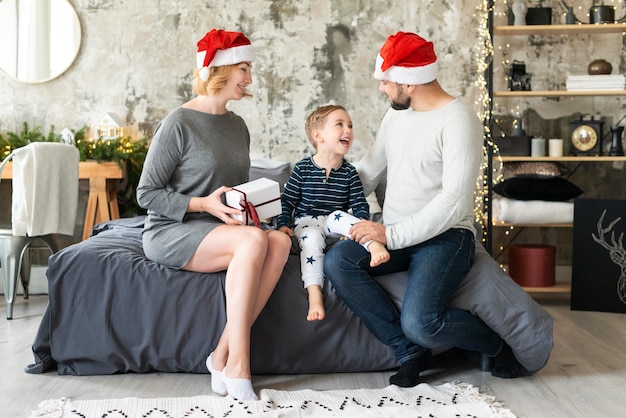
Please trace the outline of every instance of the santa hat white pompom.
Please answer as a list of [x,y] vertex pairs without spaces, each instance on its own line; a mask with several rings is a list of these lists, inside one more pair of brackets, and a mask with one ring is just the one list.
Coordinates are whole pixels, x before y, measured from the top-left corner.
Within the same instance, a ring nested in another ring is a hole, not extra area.
[[219,29],[213,29],[197,42],[198,49],[196,57],[196,63],[199,70],[199,77],[204,81],[208,80],[210,74],[209,69],[214,67],[237,64],[243,62],[252,62],[254,59],[254,51],[250,41],[243,33],[227,31]]
[[399,31],[394,35],[389,36],[381,48],[377,57],[374,78],[404,84],[416,85],[429,83],[437,78],[438,67],[437,60],[434,50],[433,43],[422,38],[418,35],[413,33]]
[[203,81],[207,81],[209,77],[210,74],[209,67],[201,67],[198,74],[200,79]]

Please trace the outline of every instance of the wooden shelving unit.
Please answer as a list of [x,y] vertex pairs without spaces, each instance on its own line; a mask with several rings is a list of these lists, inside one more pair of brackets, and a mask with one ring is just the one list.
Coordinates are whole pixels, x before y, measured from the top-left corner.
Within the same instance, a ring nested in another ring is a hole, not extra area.
[[502,26],[494,26],[493,35],[502,36],[531,35],[567,35],[588,34],[592,35],[597,34],[610,34],[621,33],[626,35],[626,23],[615,23],[613,24],[585,24],[563,25],[534,25],[514,26],[510,25]]
[[[612,34],[621,33],[626,37],[626,23],[616,23],[614,24],[586,24],[564,25],[536,25],[514,26],[495,26],[493,30],[493,35],[496,36],[549,35],[585,35]],[[493,97],[566,97],[570,96],[574,97],[595,96],[613,96],[626,95],[626,90],[610,91],[595,91],[493,91]]]
[[[564,25],[536,25],[514,26],[492,26],[492,37],[521,36],[564,36],[587,35],[621,34],[626,37],[626,23],[616,23],[614,24],[586,24]],[[542,98],[567,97],[626,96],[626,90],[615,90],[607,91],[603,90],[583,91],[493,91],[493,66],[490,66],[487,76],[489,93],[492,99],[497,98]],[[626,161],[626,157],[602,156],[575,156],[571,155],[560,157],[501,156],[493,156],[493,161],[507,162],[536,161],[571,162],[592,162],[603,163],[619,161]],[[486,223],[488,228],[509,227],[529,227],[572,228],[573,224],[513,224],[492,220],[491,212],[487,212],[485,218],[490,221]],[[528,293],[571,293],[571,286],[570,282],[557,282],[555,286],[545,287],[523,287]],[[487,235],[487,243],[490,248],[491,230]],[[492,200],[491,193],[487,197]],[[489,181],[491,185],[491,177]]]
[[494,227],[541,227],[558,228],[562,227],[563,228],[570,228],[574,225],[570,223],[553,223],[531,224],[525,224],[517,223],[513,224],[505,222],[495,220],[491,222]]
[[545,98],[554,97],[580,97],[603,96],[626,96],[626,90],[599,91],[595,90],[593,91],[493,91],[493,97],[536,97],[540,98],[547,97]]
[[534,161],[572,162],[601,162],[626,161],[626,156],[571,156],[555,157],[547,157],[549,156],[542,157],[520,156],[506,156],[494,157],[504,162]]
[[524,290],[529,293],[571,293],[571,284],[567,282],[557,282],[554,286],[538,287],[523,287]]

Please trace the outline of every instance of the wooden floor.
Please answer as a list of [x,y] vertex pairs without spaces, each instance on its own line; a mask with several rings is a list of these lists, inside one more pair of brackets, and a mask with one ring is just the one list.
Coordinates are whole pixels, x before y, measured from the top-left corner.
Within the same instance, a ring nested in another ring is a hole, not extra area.
[[[554,334],[555,344],[549,364],[533,377],[509,380],[492,377],[489,373],[479,371],[472,363],[460,358],[446,358],[445,367],[439,366],[424,375],[425,382],[433,385],[458,380],[475,385],[484,393],[494,396],[519,417],[537,418],[546,417],[626,417],[626,318],[624,314],[570,311],[568,295],[535,295],[535,298],[554,316]],[[13,418],[28,417],[42,400],[64,397],[79,399],[121,398],[130,396],[141,397],[174,397],[211,394],[209,375],[175,374],[133,374],[106,376],[59,376],[54,372],[41,375],[31,375],[23,372],[23,368],[34,361],[30,347],[47,302],[47,296],[38,295],[25,300],[18,296],[14,309],[14,320],[6,321],[3,295],[0,307],[0,417]],[[390,372],[373,373],[278,376],[254,376],[254,389],[270,388],[282,390],[314,389],[319,390],[358,388],[381,388],[387,386]]]

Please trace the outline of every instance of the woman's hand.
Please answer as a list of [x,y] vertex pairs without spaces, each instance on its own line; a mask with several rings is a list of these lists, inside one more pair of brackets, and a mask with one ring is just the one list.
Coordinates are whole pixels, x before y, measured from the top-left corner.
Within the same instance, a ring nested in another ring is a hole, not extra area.
[[236,214],[243,215],[243,210],[230,207],[222,203],[221,196],[226,192],[232,190],[232,187],[222,186],[207,196],[201,197],[193,197],[191,200],[189,205],[191,210],[198,209],[194,211],[209,213],[221,220],[225,223],[231,225],[241,225],[242,222],[229,216],[231,214]]

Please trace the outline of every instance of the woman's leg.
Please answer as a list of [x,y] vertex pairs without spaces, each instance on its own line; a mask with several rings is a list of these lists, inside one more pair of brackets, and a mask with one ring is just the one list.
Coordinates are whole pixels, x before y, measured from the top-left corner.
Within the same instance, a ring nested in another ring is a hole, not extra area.
[[227,378],[250,379],[250,332],[253,322],[260,313],[275,288],[287,260],[291,243],[287,235],[276,231],[264,231],[256,227],[223,225],[215,229],[202,241],[195,254],[184,269],[193,271],[208,272],[226,270],[226,299],[227,323],[217,346],[211,357],[213,370],[223,371]]

